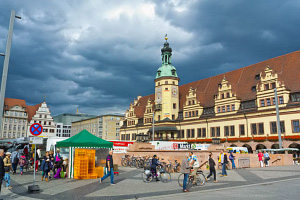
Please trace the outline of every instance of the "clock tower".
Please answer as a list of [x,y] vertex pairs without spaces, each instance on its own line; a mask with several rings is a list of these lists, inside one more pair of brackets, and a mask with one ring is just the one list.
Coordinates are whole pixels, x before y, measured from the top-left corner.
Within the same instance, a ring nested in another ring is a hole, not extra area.
[[169,43],[167,42],[168,38],[165,36],[166,43],[165,41],[164,46],[161,50],[162,60],[162,65],[157,71],[155,82],[155,120],[158,121],[168,118],[171,120],[175,120],[178,116],[179,106],[179,92],[178,87],[179,79],[177,75],[176,68],[173,66],[171,64],[172,48],[169,47]]

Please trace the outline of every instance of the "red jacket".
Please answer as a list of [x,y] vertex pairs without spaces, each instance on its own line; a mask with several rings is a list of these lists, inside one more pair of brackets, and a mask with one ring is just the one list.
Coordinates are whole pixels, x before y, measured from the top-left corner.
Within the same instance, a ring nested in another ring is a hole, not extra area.
[[263,155],[263,153],[261,152],[258,153],[259,161],[262,161]]

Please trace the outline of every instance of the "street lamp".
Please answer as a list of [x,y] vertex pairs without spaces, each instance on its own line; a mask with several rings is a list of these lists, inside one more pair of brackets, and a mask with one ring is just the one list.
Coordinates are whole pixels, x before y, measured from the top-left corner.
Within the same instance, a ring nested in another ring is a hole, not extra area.
[[1,86],[0,97],[0,133],[2,136],[2,127],[3,111],[5,94],[7,79],[8,70],[10,54],[11,46],[12,39],[13,33],[14,22],[15,18],[21,19],[21,17],[15,15],[15,11],[13,9],[11,12],[9,28],[5,54],[1,53],[0,54],[2,56],[4,56],[4,62],[3,69]]
[[279,145],[279,149],[283,148],[282,147],[281,133],[280,120],[279,114],[278,99],[277,92],[277,88],[274,88],[275,98],[276,109],[277,123],[278,139]]

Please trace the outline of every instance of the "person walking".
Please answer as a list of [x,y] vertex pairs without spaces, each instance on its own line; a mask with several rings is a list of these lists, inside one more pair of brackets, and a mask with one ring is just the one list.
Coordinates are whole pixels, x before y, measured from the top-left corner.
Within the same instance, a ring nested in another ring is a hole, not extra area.
[[193,156],[193,152],[189,152],[189,156],[190,156],[188,160],[191,167],[193,167],[193,171],[191,173],[192,176],[194,176],[194,180],[193,184],[195,185],[197,184],[196,180],[197,182],[197,170],[199,169],[200,165],[198,159],[194,154]]
[[232,165],[232,169],[236,169],[235,162],[234,161],[235,157],[232,152],[230,152],[229,159],[231,161]]
[[264,156],[262,152],[260,151],[259,150],[258,156],[260,164],[260,167],[263,168],[263,159],[262,159]]
[[11,154],[10,152],[6,152],[6,156],[3,160],[5,169],[5,175],[3,180],[7,182],[6,187],[8,189],[12,189],[12,187],[10,185],[10,171],[13,171],[12,167],[11,158],[10,159]]
[[41,179],[43,182],[44,176],[47,183],[48,181],[48,174],[50,170],[50,163],[49,152],[46,152],[46,153],[42,161],[41,168],[42,172],[43,171],[42,175],[42,179]]
[[59,159],[61,160],[56,163],[57,169],[57,171],[56,174],[52,177],[57,178],[61,178],[61,175],[60,174],[62,170],[63,164],[63,157],[62,157]]
[[184,175],[183,184],[183,192],[188,192],[190,191],[186,188],[187,186],[187,184],[188,176],[190,172],[190,168],[188,160],[189,155],[187,155],[187,157],[182,160],[181,169],[181,173],[185,174]]
[[35,158],[36,159],[35,163],[33,164],[35,164],[35,168],[36,172],[38,172],[39,162],[39,161],[41,157],[39,155],[38,150],[35,154],[34,152],[33,160],[33,162]]
[[56,174],[56,170],[58,167],[57,163],[60,161],[61,161],[61,159],[60,150],[57,150],[55,154],[53,159],[54,161],[53,170],[53,174]]
[[[48,174],[49,178],[50,181],[51,179],[52,178],[50,172],[51,174],[51,169],[53,172],[54,164],[54,153],[51,149],[49,152],[50,166],[50,170]],[[54,177],[54,174],[53,175]]]
[[215,184],[217,182],[216,178],[216,174],[215,165],[216,165],[212,157],[212,153],[210,153],[209,156],[209,168],[210,172],[206,179],[207,182],[211,175],[214,174],[214,180]]
[[22,176],[23,174],[23,169],[26,164],[26,157],[24,153],[23,152],[19,160],[20,170]]
[[17,164],[18,166],[20,156],[19,151],[19,149],[16,149],[11,155],[11,160],[13,172],[12,174],[16,174]]
[[269,167],[269,162],[270,158],[268,152],[266,151],[265,150],[263,155],[264,159],[265,165],[267,167]]
[[3,163],[4,150],[2,149],[0,149],[0,194],[1,192],[1,188],[3,179],[5,175],[4,162]]
[[100,177],[100,182],[101,184],[103,180],[105,180],[109,175],[111,180],[111,185],[115,185],[114,180],[113,162],[113,151],[111,150],[106,158],[106,167],[108,171],[108,173],[106,175],[101,178]]
[[221,154],[220,154],[222,169],[222,173],[221,177],[226,176],[227,176],[226,167],[226,166],[228,162],[227,154],[223,152],[225,151],[224,150],[221,150]]

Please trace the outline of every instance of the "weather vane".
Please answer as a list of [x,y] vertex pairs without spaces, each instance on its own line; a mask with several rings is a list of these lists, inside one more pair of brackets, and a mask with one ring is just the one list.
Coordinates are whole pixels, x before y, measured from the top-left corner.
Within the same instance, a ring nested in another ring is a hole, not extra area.
[[44,95],[44,103],[45,101],[46,95],[45,97]]
[[165,34],[165,39],[167,42],[168,39],[167,34]]

